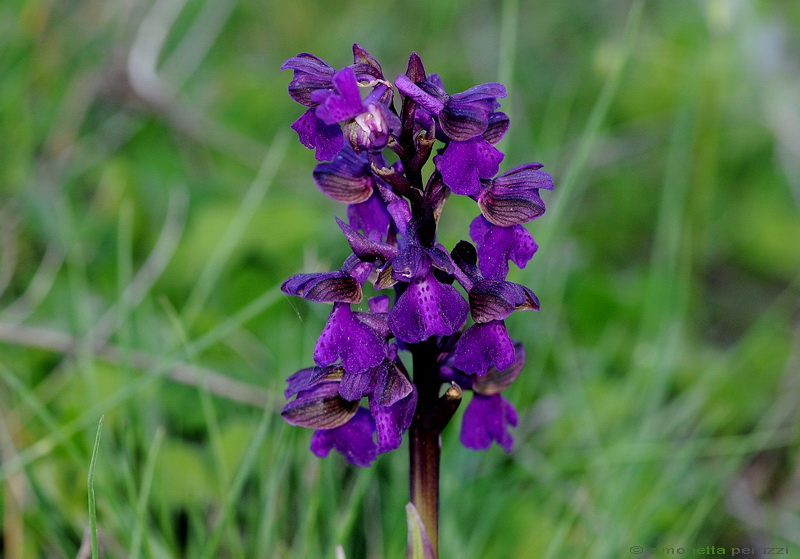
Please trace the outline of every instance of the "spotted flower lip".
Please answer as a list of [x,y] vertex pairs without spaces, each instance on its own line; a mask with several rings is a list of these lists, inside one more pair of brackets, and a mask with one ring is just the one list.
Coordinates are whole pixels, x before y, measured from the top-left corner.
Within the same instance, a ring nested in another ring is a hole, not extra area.
[[538,249],[538,245],[528,231],[521,225],[506,227],[494,225],[483,216],[479,214],[470,225],[470,238],[476,243],[479,267],[484,277],[495,279],[505,279],[509,270],[508,261],[512,261],[520,268],[524,268]]
[[514,439],[508,431],[508,427],[516,427],[518,423],[518,415],[513,406],[499,394],[488,396],[476,393],[468,405],[463,417],[460,439],[464,446],[476,450],[483,450],[488,449],[494,441],[508,453],[512,450]]

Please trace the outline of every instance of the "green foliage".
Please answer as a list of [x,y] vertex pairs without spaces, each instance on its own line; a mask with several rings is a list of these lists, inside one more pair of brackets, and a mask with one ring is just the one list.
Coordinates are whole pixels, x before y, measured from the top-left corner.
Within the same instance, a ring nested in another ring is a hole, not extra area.
[[[310,179],[314,158],[287,129],[302,109],[288,99],[281,61],[300,52],[313,52],[337,67],[349,63],[349,46],[357,41],[384,63],[388,77],[405,70],[405,56],[415,50],[451,91],[502,78],[510,89],[503,108],[512,118],[503,169],[534,159],[557,179],[545,216],[529,226],[542,247],[527,269],[512,271],[512,278],[535,289],[543,311],[510,319],[527,348],[528,366],[508,396],[521,412],[514,451],[469,452],[458,445],[458,415],[444,436],[440,549],[443,557],[478,558],[579,557],[603,559],[629,556],[629,547],[795,546],[798,456],[800,237],[798,154],[798,3],[765,1],[491,2],[318,3],[241,0],[157,0],[140,3],[12,1],[0,3],[0,339],[0,555],[7,558],[76,557],[88,525],[86,472],[93,461],[99,547],[103,557],[334,557],[339,544],[349,558],[402,557],[406,544],[407,460],[402,450],[380,458],[372,470],[352,469],[336,456],[320,461],[308,453],[309,432],[285,425],[278,417],[285,377],[308,364],[327,309],[282,297],[277,286],[291,273],[335,269],[346,254],[333,218],[345,209],[324,198]],[[442,235],[448,247],[464,236],[475,205],[453,200]],[[105,416],[103,439],[95,455],[92,451],[99,416]]]

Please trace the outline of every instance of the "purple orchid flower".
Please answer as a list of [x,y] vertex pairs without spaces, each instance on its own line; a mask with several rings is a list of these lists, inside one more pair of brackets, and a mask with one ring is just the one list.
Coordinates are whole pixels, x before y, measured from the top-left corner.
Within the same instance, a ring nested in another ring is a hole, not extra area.
[[[334,450],[354,465],[367,466],[381,454],[399,448],[406,432],[411,431],[412,464],[425,459],[420,453],[437,445],[439,434],[456,410],[464,390],[474,392],[462,421],[461,442],[471,449],[486,449],[494,442],[509,452],[514,442],[509,430],[517,424],[517,412],[502,394],[519,375],[525,360],[521,344],[512,340],[504,322],[514,311],[539,309],[539,301],[529,288],[506,280],[510,261],[523,269],[538,247],[523,224],[539,217],[546,209],[538,191],[553,189],[552,177],[533,162],[498,175],[504,155],[496,146],[508,129],[509,117],[497,109],[507,90],[498,83],[485,83],[450,96],[437,74],[426,74],[419,56],[411,54],[406,72],[392,84],[385,79],[381,65],[359,45],[353,45],[353,64],[337,70],[313,55],[303,53],[286,61],[282,67],[295,72],[289,86],[290,96],[307,110],[293,125],[303,145],[316,150],[315,184],[328,197],[347,204],[347,222],[337,219],[351,252],[339,271],[294,275],[281,285],[284,293],[333,306],[313,352],[314,367],[300,370],[289,378],[283,415],[288,423],[313,429],[311,450],[322,458]],[[450,193],[472,197],[481,213],[468,228],[475,246],[463,240],[450,252],[437,241],[437,229]],[[392,294],[363,299],[368,288]],[[413,377],[403,362],[410,355],[413,365]],[[423,166],[433,158],[433,171],[423,173]],[[441,395],[444,383],[453,385]]]

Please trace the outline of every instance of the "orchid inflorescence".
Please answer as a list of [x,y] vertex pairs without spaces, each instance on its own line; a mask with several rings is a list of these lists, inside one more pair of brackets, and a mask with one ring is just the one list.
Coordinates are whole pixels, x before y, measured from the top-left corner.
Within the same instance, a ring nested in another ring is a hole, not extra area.
[[[517,425],[517,412],[501,394],[519,375],[526,357],[522,345],[510,339],[504,321],[515,310],[539,310],[539,300],[529,288],[506,280],[510,260],[523,269],[538,249],[534,239],[522,224],[543,215],[545,208],[538,189],[553,189],[552,177],[537,163],[528,163],[498,175],[504,154],[495,147],[509,127],[509,117],[497,110],[507,91],[500,83],[486,83],[452,95],[446,93],[439,75],[426,73],[419,55],[411,53],[407,70],[392,83],[386,79],[378,62],[359,45],[353,45],[354,63],[338,71],[314,55],[303,53],[287,60],[281,68],[294,70],[288,94],[308,110],[292,125],[303,145],[316,151],[315,184],[330,198],[347,204],[347,221],[336,220],[352,251],[338,271],[294,275],[282,285],[283,293],[334,306],[313,352],[314,365],[290,376],[282,416],[291,424],[314,429],[310,449],[321,458],[334,449],[355,465],[368,466],[382,453],[398,448],[415,417],[440,430],[451,417],[464,389],[474,392],[462,419],[461,442],[470,449],[487,449],[494,441],[509,452],[514,441],[507,429]],[[437,227],[445,202],[451,193],[475,199],[481,212],[468,227],[472,243],[462,240],[450,251],[437,242]],[[362,302],[367,282],[377,291],[392,290],[394,297],[376,294],[363,309],[352,307]],[[402,360],[403,351],[414,356],[413,380]],[[418,369],[416,355],[428,355],[427,366]],[[433,167],[424,178],[423,169],[433,154]],[[443,397],[441,388],[451,387]],[[422,408],[429,417],[420,418]]]

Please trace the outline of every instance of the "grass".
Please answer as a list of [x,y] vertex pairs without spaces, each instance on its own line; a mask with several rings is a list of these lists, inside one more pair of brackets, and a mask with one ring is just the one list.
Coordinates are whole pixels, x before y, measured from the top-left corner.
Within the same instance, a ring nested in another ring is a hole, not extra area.
[[[310,179],[314,156],[296,143],[287,126],[300,114],[284,91],[290,76],[277,70],[284,59],[306,50],[337,66],[347,64],[350,44],[358,41],[381,61],[388,76],[403,70],[407,53],[416,51],[452,92],[499,78],[510,87],[503,108],[512,118],[503,170],[536,159],[557,178],[545,217],[529,225],[541,248],[528,267],[511,277],[535,289],[543,311],[512,317],[509,330],[528,347],[528,366],[508,395],[521,414],[513,453],[461,449],[455,424],[444,434],[441,545],[443,556],[468,558],[631,558],[631,546],[657,549],[641,556],[660,557],[675,547],[800,547],[798,432],[800,237],[797,143],[799,82],[794,76],[800,12],[795,3],[655,0],[608,3],[454,2],[384,4],[252,1],[161,0],[137,3],[11,1],[0,6],[0,71],[0,556],[75,558],[92,519],[85,504],[93,484],[100,557],[337,557],[337,545],[351,558],[402,557],[406,542],[406,448],[382,457],[370,470],[350,468],[338,456],[319,461],[307,451],[309,433],[279,419],[284,378],[307,364],[328,309],[284,298],[277,287],[292,272],[331,269],[346,255],[333,219],[344,209],[320,195]],[[451,199],[443,218],[442,239],[449,247],[464,236],[475,205]],[[93,453],[98,417],[104,416],[102,444]]]

